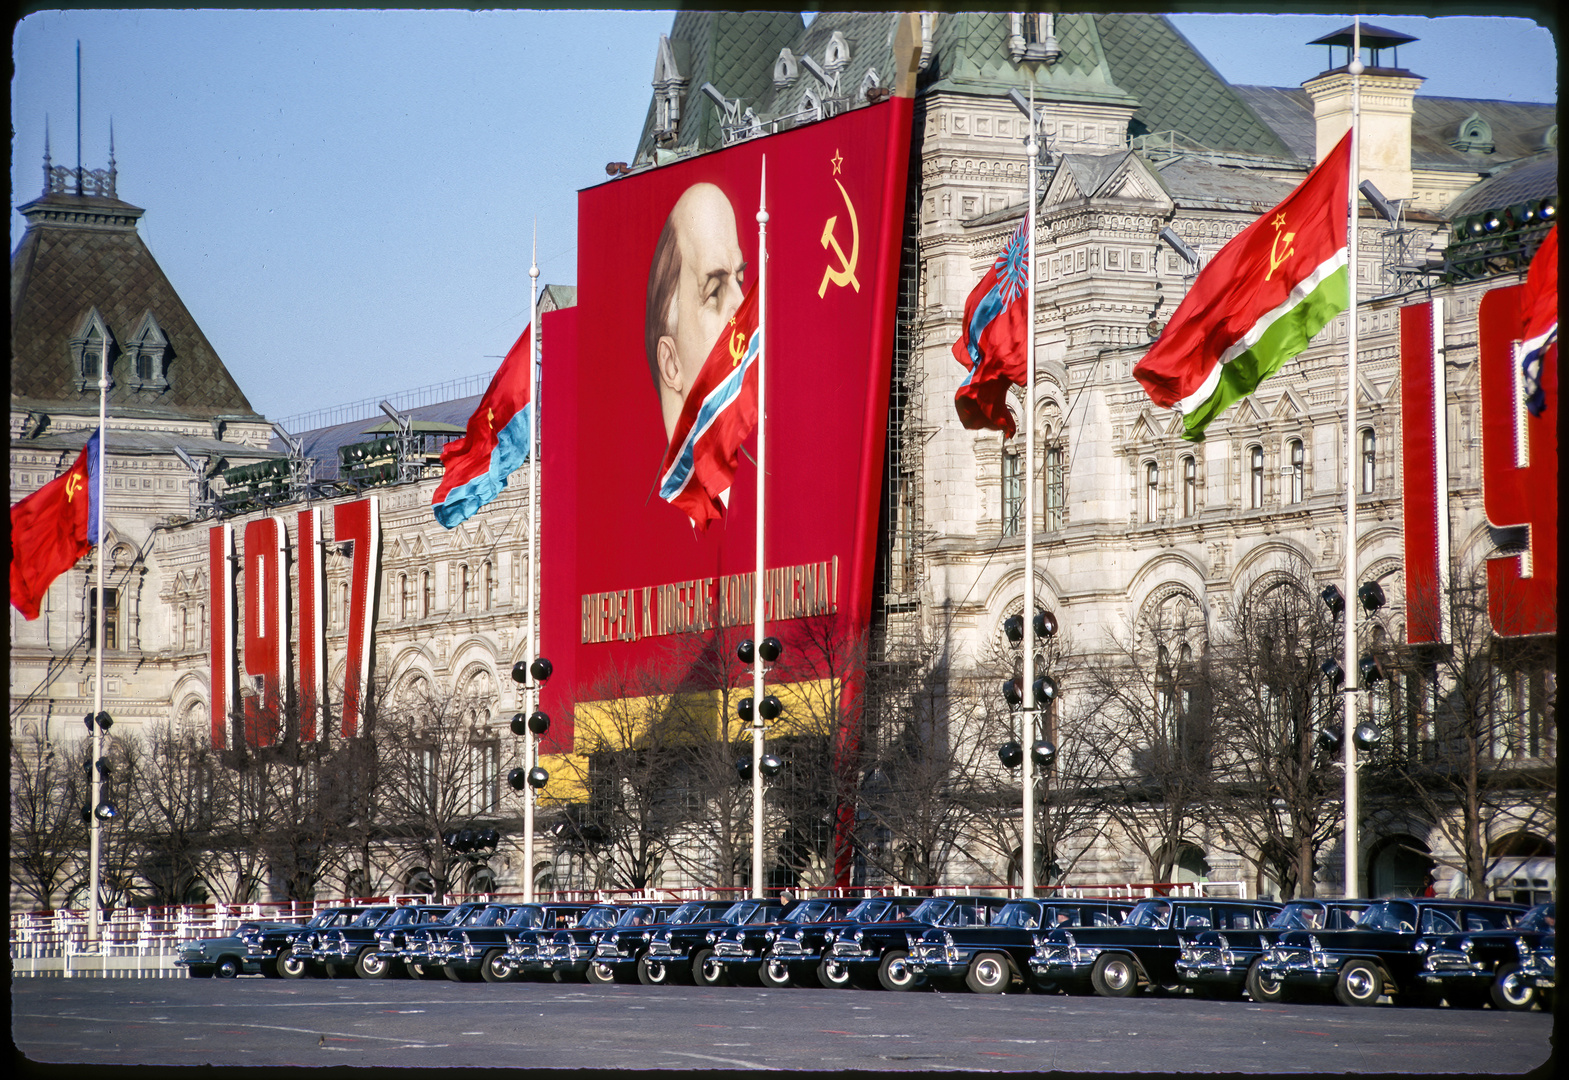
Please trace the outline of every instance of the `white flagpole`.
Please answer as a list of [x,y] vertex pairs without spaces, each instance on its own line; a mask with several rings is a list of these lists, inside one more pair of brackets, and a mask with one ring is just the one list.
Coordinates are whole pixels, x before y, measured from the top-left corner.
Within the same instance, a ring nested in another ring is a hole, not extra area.
[[[538,685],[532,670],[537,651],[536,570],[538,519],[538,474],[537,457],[539,409],[537,403],[538,381],[536,360],[539,348],[538,305],[537,226],[536,221],[529,274],[531,280],[529,380],[530,386],[529,415],[529,525],[527,534],[526,589],[527,624],[524,661],[528,673],[524,696],[524,717],[531,717],[538,704]],[[535,765],[536,735],[530,729],[525,733],[524,836],[524,903],[534,902],[534,827],[536,788],[528,781]]]
[[764,663],[761,653],[764,627],[766,442],[765,438],[766,336],[767,224],[769,217],[766,207],[766,154],[760,169],[760,201],[756,219],[758,223],[758,314],[759,349],[757,359],[757,493],[753,622],[752,819],[752,897],[760,899],[764,896],[763,865],[763,784],[762,768],[764,725],[762,707],[764,683]]
[[1346,463],[1345,611],[1343,721],[1344,778],[1344,895],[1349,898],[1361,895],[1359,867],[1359,815],[1354,734],[1357,721],[1357,683],[1360,677],[1356,664],[1357,549],[1356,504],[1358,487],[1356,447],[1358,316],[1358,225],[1359,117],[1360,111],[1359,78],[1363,68],[1360,58],[1360,18],[1353,22],[1353,51],[1347,70],[1351,77],[1351,133],[1348,192],[1348,329]]
[[91,775],[89,917],[88,940],[94,943],[100,941],[101,925],[100,898],[101,862],[101,823],[97,812],[102,801],[101,778],[97,763],[101,755],[102,726],[98,720],[104,709],[104,634],[105,622],[104,511],[106,422],[108,379],[108,331],[105,323],[101,345],[99,389],[100,401],[96,498],[98,509],[96,561],[95,648],[95,700],[92,728],[92,760],[89,767]]
[[1025,145],[1028,159],[1028,192],[1025,216],[1027,232],[1027,354],[1025,400],[1025,418],[1024,563],[1025,576],[1023,626],[1023,685],[1024,707],[1021,712],[1022,789],[1021,896],[1030,897],[1035,893],[1034,841],[1035,827],[1033,748],[1039,704],[1035,697],[1034,633],[1035,595],[1034,567],[1035,481],[1035,440],[1034,435],[1036,364],[1035,317],[1035,215],[1038,179],[1038,149],[1034,100],[1035,80],[1031,69],[1029,135]]

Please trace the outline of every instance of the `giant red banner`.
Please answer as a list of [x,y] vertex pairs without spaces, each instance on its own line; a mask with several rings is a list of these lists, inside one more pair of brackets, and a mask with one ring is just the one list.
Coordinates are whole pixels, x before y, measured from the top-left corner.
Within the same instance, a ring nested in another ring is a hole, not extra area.
[[767,633],[790,642],[792,621],[831,614],[851,633],[864,629],[869,618],[912,110],[911,100],[896,97],[834,118],[617,179],[579,193],[578,308],[542,320],[542,653],[556,665],[542,702],[555,719],[541,749],[550,754],[573,749],[572,706],[600,698],[606,673],[654,666],[721,636],[750,636],[757,508],[756,432],[746,439],[723,516],[697,532],[686,514],[660,497],[660,466],[694,377],[759,273],[758,218],[766,158],[767,270],[763,328],[765,356]]

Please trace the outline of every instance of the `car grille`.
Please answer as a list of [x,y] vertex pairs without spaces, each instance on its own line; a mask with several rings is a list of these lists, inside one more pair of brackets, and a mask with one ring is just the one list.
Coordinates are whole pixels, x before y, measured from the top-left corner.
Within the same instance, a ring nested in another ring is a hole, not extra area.
[[771,951],[775,958],[804,956],[804,951],[800,941],[793,939],[781,939],[775,942]]

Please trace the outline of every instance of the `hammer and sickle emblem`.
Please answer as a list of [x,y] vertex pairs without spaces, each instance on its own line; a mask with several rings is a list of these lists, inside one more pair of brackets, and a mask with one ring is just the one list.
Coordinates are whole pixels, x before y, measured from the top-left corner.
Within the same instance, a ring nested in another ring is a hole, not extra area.
[[[1295,236],[1295,232],[1287,232],[1282,236],[1281,230],[1285,224],[1285,214],[1278,214],[1273,222],[1276,232],[1270,255],[1270,269],[1266,276],[1266,281],[1270,279],[1274,271],[1288,258],[1294,254],[1294,249],[1291,245]],[[1279,250],[1283,241],[1285,247],[1284,251]]]
[[489,428],[493,431],[494,429],[494,411],[492,407],[487,410],[487,423]]
[[745,355],[747,350],[747,336],[739,330],[735,329],[735,320],[731,319],[731,327],[730,340],[728,346],[728,350],[732,360],[732,367],[738,366]]
[[825,250],[831,248],[839,261],[839,270],[830,266],[826,267],[819,288],[819,297],[823,298],[830,283],[841,286],[850,285],[859,293],[859,283],[855,275],[859,253],[859,238],[858,221],[854,207],[841,182],[836,179],[836,183],[844,200],[849,216],[852,233],[851,251],[847,258],[834,233],[838,215],[831,216],[826,220],[820,243]]
[[74,501],[74,495],[85,487],[85,481],[81,473],[73,472],[69,476],[65,488],[67,496],[68,502]]

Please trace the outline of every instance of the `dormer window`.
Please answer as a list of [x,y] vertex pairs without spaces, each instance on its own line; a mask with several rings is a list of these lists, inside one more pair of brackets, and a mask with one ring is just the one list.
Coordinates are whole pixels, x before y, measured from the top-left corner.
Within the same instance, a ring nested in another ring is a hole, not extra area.
[[1490,124],[1474,111],[1462,122],[1455,138],[1450,141],[1451,146],[1463,152],[1478,154],[1492,154],[1496,148]]
[[160,391],[168,388],[167,367],[170,352],[168,340],[151,311],[146,311],[135,333],[127,344],[126,353],[130,360],[131,382],[132,388]]
[[867,71],[861,82],[858,96],[862,99],[866,98],[868,91],[880,86],[878,74],[874,66]]
[[799,73],[799,66],[795,56],[789,48],[783,48],[773,67],[773,80],[776,87],[783,89],[793,84]]
[[1015,65],[1021,62],[1052,64],[1061,56],[1061,49],[1054,33],[1054,13],[1009,13],[1009,34],[1006,44],[1010,58]]
[[73,369],[77,373],[74,382],[78,392],[97,391],[100,375],[100,366],[107,355],[109,375],[109,386],[113,386],[113,370],[117,349],[112,335],[97,308],[93,307],[89,310],[69,344]]
[[842,32],[836,30],[832,34],[827,44],[824,55],[823,67],[829,74],[836,74],[848,65],[850,58],[850,47]]

